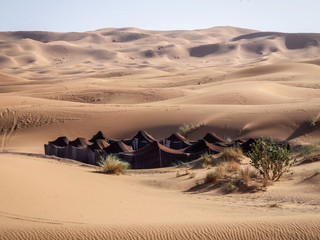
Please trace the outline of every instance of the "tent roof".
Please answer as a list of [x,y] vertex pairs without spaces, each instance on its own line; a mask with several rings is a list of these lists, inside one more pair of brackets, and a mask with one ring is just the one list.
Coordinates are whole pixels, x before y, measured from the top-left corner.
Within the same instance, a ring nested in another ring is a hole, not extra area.
[[214,152],[221,152],[223,149],[223,147],[217,146],[210,143],[202,139],[201,138],[198,142],[189,147],[188,147],[185,149],[184,150],[185,153],[195,153],[200,152],[204,150],[209,149]]
[[124,143],[124,142],[120,141],[117,141],[110,144],[110,145],[103,149],[108,153],[112,153],[127,152],[131,152],[132,150],[132,148]]
[[218,135],[212,132],[210,133],[208,133],[202,138],[206,141],[210,143],[226,143],[226,141],[218,136]]
[[100,131],[99,131],[94,135],[93,136],[89,141],[89,142],[93,142],[97,139],[102,139],[107,140],[108,139],[107,136]]
[[256,141],[256,140],[252,138],[249,138],[248,140],[241,144],[240,145],[241,149],[245,152],[249,151],[251,148],[251,146],[250,145],[257,142]]
[[137,138],[141,141],[146,141],[150,142],[157,141],[155,138],[145,131],[139,131],[133,138],[132,140],[136,138]]
[[146,146],[135,151],[127,153],[124,154],[127,155],[140,155],[145,154],[151,152],[162,151],[167,153],[176,154],[183,154],[183,152],[178,150],[171,149],[167,147],[166,147],[158,142],[159,141],[154,141]]
[[70,145],[74,147],[86,147],[88,144],[86,139],[84,138],[77,138],[74,140],[69,142],[69,146]]
[[49,140],[49,143],[56,146],[67,146],[69,144],[69,140],[66,136],[63,136],[59,137],[55,140],[50,142]]
[[109,144],[103,139],[96,139],[92,144],[88,146],[91,150],[101,150],[109,146]]
[[176,142],[181,141],[188,142],[188,141],[185,137],[178,133],[174,133],[167,138],[165,139],[167,140],[174,141],[178,141]]
[[242,138],[238,138],[232,141],[235,143],[240,143],[241,144],[247,141],[246,139]]

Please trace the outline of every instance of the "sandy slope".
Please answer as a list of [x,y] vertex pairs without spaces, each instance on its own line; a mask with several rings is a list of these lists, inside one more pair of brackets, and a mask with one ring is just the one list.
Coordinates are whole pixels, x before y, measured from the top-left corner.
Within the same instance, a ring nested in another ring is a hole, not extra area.
[[320,201],[318,175],[314,175],[313,167],[320,168],[319,163],[295,167],[295,178],[288,176],[282,182],[270,187],[267,192],[251,194],[245,194],[225,195],[216,190],[204,191],[192,190],[196,179],[200,179],[206,170],[194,170],[198,173],[195,179],[191,179],[187,176],[176,178],[176,169],[170,168],[166,170],[132,171],[128,176],[110,176],[97,173],[95,168],[83,166],[71,162],[63,162],[38,156],[1,153],[0,158],[0,184],[1,188],[0,229],[2,239],[39,237],[66,238],[71,234],[76,238],[86,238],[90,236],[110,237],[114,239],[130,239],[142,237],[146,239],[161,239],[165,237],[174,239],[233,238],[259,239],[266,238],[277,238],[282,237],[298,239],[304,238],[315,239],[320,235],[319,223]]
[[[320,135],[319,119],[320,99],[320,62],[320,34],[299,34],[269,33],[230,27],[219,27],[209,29],[190,31],[147,31],[133,28],[117,29],[105,29],[82,33],[23,32],[0,32],[0,150],[29,153],[43,153],[43,144],[64,134],[71,140],[79,136],[89,138],[100,129],[111,138],[130,138],[140,129],[148,130],[155,137],[160,139],[168,136],[184,123],[204,123],[205,125],[191,135],[191,140],[203,137],[206,132],[215,131],[222,137],[227,138],[271,136],[294,143],[305,143],[317,141]],[[228,238],[225,228],[236,229],[237,236],[249,237],[253,239],[265,237],[255,229],[262,228],[264,233],[278,239],[281,229],[287,236],[307,238],[315,237],[318,232],[318,189],[314,189],[315,183],[297,186],[288,180],[274,187],[269,192],[258,195],[262,202],[247,195],[226,197],[216,196],[215,192],[191,194],[181,193],[194,185],[194,180],[177,181],[174,177],[175,173],[154,173],[121,177],[106,176],[94,173],[92,169],[58,163],[52,160],[21,155],[0,154],[1,195],[1,231],[6,233],[8,237],[29,236],[55,234],[86,234],[113,234],[114,238],[123,234],[136,236],[145,231],[159,238],[164,234],[175,234],[176,238],[182,238],[196,230],[192,238],[200,238],[210,232]],[[282,201],[287,198],[284,208],[272,209],[265,207],[272,201]],[[312,127],[307,122],[312,115],[316,115],[316,126]],[[309,194],[304,191],[309,188],[315,190]],[[140,227],[128,227],[136,222]],[[308,176],[302,172],[301,180]]]

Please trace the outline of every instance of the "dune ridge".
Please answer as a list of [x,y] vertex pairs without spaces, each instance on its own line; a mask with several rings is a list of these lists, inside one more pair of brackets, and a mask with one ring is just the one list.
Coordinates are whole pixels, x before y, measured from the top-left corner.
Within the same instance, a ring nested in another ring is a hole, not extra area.
[[22,239],[26,238],[63,239],[105,238],[112,239],[240,239],[317,239],[319,235],[319,162],[295,165],[293,175],[285,175],[282,179],[263,192],[227,195],[209,186],[200,188],[194,186],[204,178],[208,169],[196,169],[194,178],[184,175],[177,177],[177,172],[186,170],[173,167],[138,171],[132,170],[125,176],[112,176],[96,173],[100,169],[70,160],[44,156],[43,144],[60,136],[65,136],[71,139],[82,137],[87,139],[100,130],[111,138],[129,139],[139,130],[145,130],[158,139],[164,139],[185,123],[203,125],[187,137],[191,141],[196,141],[209,132],[214,132],[224,140],[230,139],[272,137],[295,146],[318,142],[320,135],[320,60],[320,33],[287,33],[267,32],[226,26],[188,31],[150,31],[134,28],[110,28],[80,33],[30,32],[0,32],[0,239]]

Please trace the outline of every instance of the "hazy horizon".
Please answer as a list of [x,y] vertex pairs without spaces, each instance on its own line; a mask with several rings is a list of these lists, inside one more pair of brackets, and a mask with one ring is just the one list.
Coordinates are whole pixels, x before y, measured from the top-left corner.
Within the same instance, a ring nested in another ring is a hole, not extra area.
[[317,23],[320,17],[317,12],[320,7],[320,1],[310,0],[303,1],[299,0],[286,1],[266,0],[231,0],[227,1],[215,0],[204,0],[196,2],[191,0],[182,0],[154,2],[143,0],[133,2],[126,0],[114,2],[95,0],[89,2],[84,0],[54,1],[50,0],[46,1],[34,0],[27,1],[13,0],[2,3],[0,18],[0,31],[35,31],[76,32],[90,31],[105,28],[120,28],[131,27],[149,30],[184,30],[205,29],[217,26],[229,26],[266,31],[295,32],[320,32],[320,27]]

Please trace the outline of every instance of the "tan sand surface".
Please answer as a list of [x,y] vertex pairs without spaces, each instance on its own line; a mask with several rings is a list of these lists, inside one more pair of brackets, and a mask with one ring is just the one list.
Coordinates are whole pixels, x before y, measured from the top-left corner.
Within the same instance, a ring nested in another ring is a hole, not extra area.
[[[319,177],[314,171],[320,168],[318,163],[293,167],[296,173],[269,187],[267,191],[253,194],[235,194],[225,195],[213,189],[206,191],[194,191],[195,179],[175,177],[177,170],[173,168],[147,171],[132,171],[126,176],[110,176],[97,173],[95,169],[71,161],[52,159],[39,154],[44,154],[43,144],[60,136],[89,138],[100,129],[111,138],[130,138],[139,130],[146,130],[158,139],[166,138],[184,123],[204,123],[202,127],[189,136],[193,140],[203,137],[205,133],[213,131],[225,138],[269,136],[295,144],[304,144],[320,140],[320,47],[320,34],[301,34],[267,33],[254,30],[229,27],[217,27],[209,29],[189,31],[148,31],[134,28],[116,29],[104,29],[82,33],[22,32],[0,32],[0,152],[0,186],[0,239],[31,238],[69,238],[103,237],[113,239],[157,239],[170,238],[175,239],[233,238],[252,239],[275,238],[316,239],[319,235]],[[310,126],[307,121],[315,114],[316,126]],[[197,170],[197,178],[203,177],[206,170]],[[277,202],[276,207],[269,207]]]

